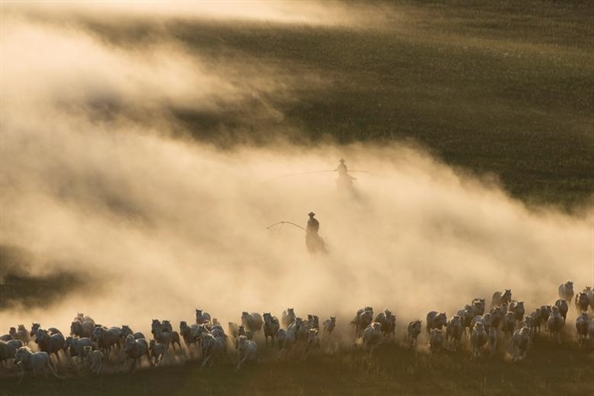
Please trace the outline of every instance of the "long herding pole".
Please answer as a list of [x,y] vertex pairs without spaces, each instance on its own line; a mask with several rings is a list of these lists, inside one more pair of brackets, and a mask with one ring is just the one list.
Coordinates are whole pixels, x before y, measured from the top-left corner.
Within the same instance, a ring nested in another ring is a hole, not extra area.
[[[273,181],[282,178],[293,176],[305,175],[309,174],[322,173],[333,172],[337,172],[337,170],[321,170],[317,171],[313,171],[294,173],[282,175],[263,181],[262,183],[265,183]],[[348,173],[369,173],[368,171],[360,170],[349,170]]]
[[306,231],[306,229],[300,226],[299,225],[292,222],[286,221],[280,221],[278,222],[273,224],[265,228],[269,229],[279,224],[289,224],[297,227],[303,230],[304,231]]

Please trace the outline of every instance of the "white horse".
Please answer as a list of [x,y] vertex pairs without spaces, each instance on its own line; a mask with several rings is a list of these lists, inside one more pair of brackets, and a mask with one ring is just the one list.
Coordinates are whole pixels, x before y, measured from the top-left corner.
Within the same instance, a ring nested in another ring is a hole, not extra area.
[[29,332],[25,327],[24,325],[20,324],[18,327],[16,335],[16,339],[18,339],[22,341],[26,347],[31,340],[31,336]]
[[261,331],[264,322],[261,315],[257,313],[249,313],[245,311],[242,312],[241,321],[243,326],[245,327],[246,331],[254,333]]
[[297,317],[294,322],[289,325],[287,329],[287,332],[292,332],[294,336],[295,341],[298,342],[304,340],[305,340],[307,331],[303,322],[302,318],[298,317]]
[[311,353],[317,350],[320,350],[320,341],[318,335],[318,329],[313,328],[308,330],[307,336],[306,347],[305,351],[302,357],[302,360],[305,360],[309,355]]
[[429,343],[430,347],[430,353],[433,354],[438,352],[442,350],[444,341],[443,340],[443,330],[435,328],[433,328],[430,332],[430,339]]
[[373,308],[368,306],[358,310],[354,318],[351,322],[355,327],[355,338],[361,337],[364,331],[373,321]]
[[85,367],[95,374],[95,375],[99,375],[101,370],[104,356],[102,352],[98,350],[94,350],[89,346],[84,346],[83,352],[83,356]]
[[18,340],[10,340],[6,342],[0,340],[0,360],[5,367],[7,361],[13,360],[16,352],[19,348],[23,346],[22,341]]
[[560,314],[563,318],[565,321],[567,318],[567,314],[569,310],[569,306],[567,301],[565,300],[560,299],[555,302],[555,306],[557,306]]
[[512,298],[512,293],[511,289],[507,289],[503,292],[498,291],[493,294],[492,298],[491,307],[499,305],[509,304],[511,302]]
[[579,345],[582,346],[584,345],[586,340],[588,336],[588,328],[590,321],[588,314],[586,312],[582,312],[581,315],[576,318],[576,327],[579,339]]
[[282,322],[282,326],[286,329],[289,325],[295,321],[296,317],[296,315],[294,311],[294,308],[287,308],[287,310],[283,311],[281,320]]
[[461,342],[461,340],[464,329],[462,322],[461,317],[456,314],[450,321],[447,325],[446,330],[446,343],[452,351],[456,351]]
[[159,343],[155,340],[150,340],[149,347],[150,355],[152,360],[154,357],[154,364],[158,366],[162,361],[164,356],[167,351],[168,347],[168,345],[163,343]]
[[101,348],[107,357],[112,349],[116,348],[121,349],[121,330],[119,327],[115,327],[107,328],[100,325],[96,325],[93,331],[91,339],[97,343],[100,350]]
[[512,338],[513,351],[513,355],[512,359],[514,362],[523,360],[526,356],[529,345],[531,340],[529,328],[523,327],[515,331]]
[[289,354],[292,348],[295,343],[296,339],[294,331],[294,327],[290,329],[279,329],[277,336],[277,344],[279,348],[279,359],[281,359]]
[[95,323],[90,321],[71,321],[70,332],[70,336],[86,337],[91,338],[95,327]]
[[417,338],[420,334],[422,330],[422,324],[421,320],[410,321],[407,327],[407,338],[409,346],[409,348],[413,348],[413,347],[417,342]]
[[483,323],[479,321],[475,325],[472,331],[471,341],[472,347],[472,352],[474,357],[476,358],[480,357],[482,351],[484,346],[486,345],[489,340],[489,336],[486,331]]
[[201,367],[205,367],[207,364],[212,365],[214,361],[225,355],[225,343],[223,337],[216,337],[209,333],[205,333],[201,335],[202,352],[203,360]]
[[330,317],[330,318],[324,321],[323,324],[323,330],[325,334],[331,335],[335,328],[336,324],[336,317]]
[[72,358],[76,357],[79,364],[83,361],[84,351],[84,347],[88,346],[92,348],[95,346],[94,345],[90,338],[86,337],[80,338],[75,338],[70,336],[65,339],[63,348],[64,352],[70,352],[66,354]]
[[558,289],[559,298],[567,301],[571,301],[573,299],[574,295],[573,282],[570,280],[565,283],[560,285]]
[[578,312],[586,312],[588,309],[589,304],[590,306],[590,300],[586,292],[579,292],[575,297],[575,305]]
[[559,311],[559,307],[553,305],[551,314],[547,321],[547,328],[551,336],[556,339],[557,343],[561,343],[561,329],[565,326],[565,321]]
[[385,337],[390,337],[394,340],[396,320],[396,316],[392,314],[390,310],[386,308],[384,311],[379,313],[375,319],[375,322],[379,322],[381,325],[381,330]]
[[246,362],[255,361],[256,359],[257,348],[257,344],[252,340],[248,340],[246,336],[239,336],[238,341],[238,357],[236,367],[239,371]]
[[33,353],[27,346],[22,346],[16,352],[14,361],[21,373],[19,382],[21,382],[25,375],[25,371],[32,371],[35,378],[38,371],[42,371],[47,376],[48,371],[57,378],[59,378],[52,364],[48,353],[43,351]]
[[146,356],[151,366],[153,365],[151,358],[148,344],[145,338],[135,339],[133,335],[128,335],[125,340],[124,351],[126,356],[126,360],[124,363],[124,368],[129,359],[132,359],[132,365],[131,369],[135,370],[137,364],[140,365],[140,357]]
[[373,322],[367,326],[363,332],[361,339],[361,345],[363,350],[367,351],[371,354],[377,347],[381,342],[383,338],[381,327],[381,324],[378,322]]

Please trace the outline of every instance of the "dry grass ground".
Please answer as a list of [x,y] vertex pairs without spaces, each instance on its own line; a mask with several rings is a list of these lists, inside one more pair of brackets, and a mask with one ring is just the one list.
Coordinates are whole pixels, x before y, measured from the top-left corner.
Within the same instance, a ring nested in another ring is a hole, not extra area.
[[196,395],[383,395],[387,394],[404,395],[442,394],[457,395],[586,395],[594,386],[594,355],[591,350],[580,349],[573,340],[557,345],[544,336],[537,338],[526,359],[518,363],[512,363],[506,346],[495,355],[472,360],[467,350],[429,355],[422,344],[420,350],[409,350],[400,344],[385,344],[371,356],[350,346],[343,346],[339,351],[312,354],[307,360],[277,360],[277,351],[260,345],[260,362],[237,372],[229,362],[201,369],[198,360],[175,364],[171,355],[160,368],[144,368],[133,373],[122,372],[121,365],[107,367],[107,372],[98,377],[69,373],[63,380],[26,378],[21,385],[15,376],[2,378],[2,395],[27,395],[32,394],[55,395]]

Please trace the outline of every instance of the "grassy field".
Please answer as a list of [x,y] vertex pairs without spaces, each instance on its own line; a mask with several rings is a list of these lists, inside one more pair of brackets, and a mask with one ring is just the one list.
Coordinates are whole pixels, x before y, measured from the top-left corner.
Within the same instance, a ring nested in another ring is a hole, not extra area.
[[[427,147],[445,162],[479,174],[492,173],[498,175],[511,195],[527,202],[558,205],[567,209],[591,204],[594,182],[594,27],[594,6],[588,1],[557,2],[553,1],[432,1],[383,2],[391,11],[377,25],[364,28],[317,27],[268,23],[198,23],[181,21],[156,28],[145,24],[115,28],[95,22],[86,26],[115,46],[144,45],[160,34],[171,34],[189,50],[215,68],[230,62],[251,67],[262,64],[272,69],[270,78],[289,76],[300,81],[281,95],[265,92],[237,107],[213,112],[171,108],[171,112],[193,137],[225,146],[246,142],[267,145],[272,130],[302,145],[331,140],[343,144],[358,141],[381,144],[386,142],[412,139]],[[259,117],[271,107],[280,112],[282,117],[270,119]],[[286,125],[297,126],[298,134],[286,132]]]
[[537,340],[527,359],[520,363],[513,363],[503,354],[472,360],[468,351],[430,355],[426,353],[411,350],[395,344],[387,344],[371,356],[347,346],[337,353],[312,354],[306,361],[276,361],[276,350],[267,350],[261,345],[261,362],[238,372],[228,363],[201,369],[198,362],[192,361],[182,365],[139,370],[134,374],[124,372],[105,374],[98,377],[70,375],[62,380],[52,378],[18,383],[17,378],[2,378],[2,395],[77,395],[83,393],[90,396],[103,394],[118,395],[196,395],[382,395],[386,394],[411,395],[434,394],[461,395],[509,395],[514,394],[535,395],[587,395],[594,386],[594,354],[578,349],[574,342],[555,345],[548,340]]

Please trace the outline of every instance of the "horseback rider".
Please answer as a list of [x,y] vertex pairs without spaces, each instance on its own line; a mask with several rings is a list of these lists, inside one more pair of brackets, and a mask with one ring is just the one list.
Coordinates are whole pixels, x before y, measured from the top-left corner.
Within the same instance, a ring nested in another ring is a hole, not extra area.
[[339,177],[336,181],[337,186],[339,189],[352,190],[353,186],[353,180],[357,180],[348,174],[348,170],[344,159],[340,159],[340,163],[336,169],[334,170],[338,172]]
[[306,228],[306,233],[309,234],[314,234],[317,236],[319,229],[319,224],[318,220],[314,218],[315,214],[313,211],[308,214],[309,218]]
[[309,252],[312,253],[325,252],[325,243],[322,237],[318,235],[319,228],[319,224],[318,220],[314,218],[315,213],[311,212],[308,214],[309,218],[306,228],[306,245]]
[[340,159],[340,163],[336,169],[334,170],[337,171],[340,177],[345,176],[348,174],[348,170],[344,159]]

